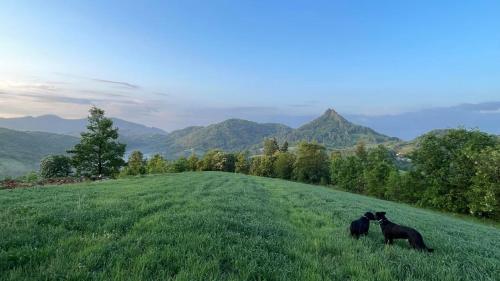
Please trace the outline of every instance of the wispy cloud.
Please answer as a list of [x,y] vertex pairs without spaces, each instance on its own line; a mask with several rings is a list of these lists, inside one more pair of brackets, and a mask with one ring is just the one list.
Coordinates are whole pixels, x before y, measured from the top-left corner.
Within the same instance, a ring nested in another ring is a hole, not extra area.
[[105,79],[93,78],[92,80],[97,82],[111,84],[116,85],[130,89],[134,89],[134,90],[142,88],[138,85],[126,82],[118,81],[107,80]]

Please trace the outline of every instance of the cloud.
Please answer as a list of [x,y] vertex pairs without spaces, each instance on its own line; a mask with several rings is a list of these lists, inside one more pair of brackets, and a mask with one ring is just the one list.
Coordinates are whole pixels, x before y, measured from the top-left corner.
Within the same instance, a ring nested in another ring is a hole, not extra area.
[[119,81],[115,81],[103,79],[93,78],[95,79],[90,79],[97,82],[98,82],[111,84],[121,86],[130,89],[134,89],[134,90],[142,88],[140,86],[126,82]]

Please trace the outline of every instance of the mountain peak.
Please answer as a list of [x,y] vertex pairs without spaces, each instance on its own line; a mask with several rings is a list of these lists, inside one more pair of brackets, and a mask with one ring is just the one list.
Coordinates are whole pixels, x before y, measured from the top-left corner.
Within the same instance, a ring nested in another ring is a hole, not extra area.
[[329,119],[333,119],[338,122],[348,122],[345,118],[338,113],[332,108],[330,108],[326,110],[322,117],[322,118]]

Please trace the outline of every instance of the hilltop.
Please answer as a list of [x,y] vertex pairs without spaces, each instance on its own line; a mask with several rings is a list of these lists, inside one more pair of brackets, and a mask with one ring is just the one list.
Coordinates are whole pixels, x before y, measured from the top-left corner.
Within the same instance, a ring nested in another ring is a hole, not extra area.
[[[360,280],[496,280],[500,271],[500,229],[494,227],[400,204],[333,190],[327,188],[273,179],[218,172],[194,172],[96,182],[64,186],[0,191],[0,280],[44,279],[108,280]],[[393,246],[385,246],[378,224],[371,223],[369,235],[358,240],[348,237],[348,224],[367,210],[385,210],[392,221],[417,228],[423,235],[426,243],[436,251],[432,254],[409,250],[407,242],[397,241]]]
[[343,148],[355,145],[357,143],[361,140],[368,144],[376,144],[391,141],[397,141],[398,139],[378,133],[369,128],[351,123],[339,114],[334,109],[328,109],[322,116],[300,127],[292,132],[288,139],[293,142],[302,140],[313,141],[323,144],[328,147],[335,148]]

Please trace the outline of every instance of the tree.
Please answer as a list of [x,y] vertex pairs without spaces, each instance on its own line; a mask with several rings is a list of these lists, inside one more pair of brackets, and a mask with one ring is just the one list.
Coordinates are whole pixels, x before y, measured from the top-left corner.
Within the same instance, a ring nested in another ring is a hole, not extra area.
[[148,160],[147,163],[146,169],[149,174],[158,174],[167,172],[168,165],[167,164],[166,160],[160,154],[156,154]]
[[284,141],[284,142],[280,148],[279,150],[282,152],[288,152],[289,145],[287,141]]
[[356,146],[355,151],[355,155],[364,163],[367,159],[368,154],[366,148],[364,141],[359,141]]
[[361,193],[365,192],[365,184],[363,175],[364,173],[364,166],[362,161],[356,156],[349,156],[344,159],[339,160],[335,160],[335,162],[339,161],[337,165],[338,165],[338,170],[335,175],[336,179],[335,180],[338,186],[344,189],[352,192]]
[[275,158],[272,156],[267,156],[263,155],[265,156],[257,156],[252,158],[252,160],[250,168],[250,174],[258,176],[269,177],[274,177],[274,164]]
[[391,200],[409,203],[416,203],[420,199],[420,195],[424,189],[423,180],[419,178],[419,175],[412,170],[412,171],[400,173],[399,171],[392,169],[387,180],[385,198]]
[[189,171],[189,161],[184,157],[180,157],[172,163],[171,168],[171,172],[178,173],[182,172]]
[[146,173],[146,162],[141,151],[135,150],[130,155],[128,159],[127,166],[123,171],[123,174],[128,175],[141,175]]
[[200,169],[203,171],[217,171],[234,172],[235,170],[236,156],[231,153],[226,153],[220,150],[211,150],[204,154],[203,158],[200,162]]
[[89,111],[88,123],[86,132],[81,133],[80,143],[76,144],[74,148],[68,152],[72,154],[72,160],[76,169],[78,174],[89,176],[108,176],[116,174],[124,164],[123,156],[125,152],[125,145],[117,142],[118,136],[118,129],[113,127],[113,123],[111,119],[105,117],[103,110],[93,106]]
[[279,149],[278,143],[277,142],[275,138],[269,138],[264,141],[264,155],[269,156],[273,156]]
[[196,171],[198,170],[199,162],[200,161],[196,154],[194,153],[192,153],[190,157],[187,159],[188,163],[188,170],[191,171]]
[[472,180],[473,184],[470,193],[471,201],[469,205],[472,214],[478,216],[500,219],[500,144],[495,147],[489,147],[485,149],[473,156],[473,160],[476,166],[476,172]]
[[365,165],[364,174],[364,179],[366,186],[365,190],[366,194],[374,196],[381,198],[384,198],[386,190],[386,184],[389,177],[391,171],[397,171],[394,161],[388,149],[384,145],[379,145],[378,147],[369,151],[367,155],[367,160]]
[[44,178],[50,178],[67,177],[72,174],[72,170],[71,159],[64,155],[51,155],[42,159],[40,163],[40,176]]
[[475,165],[473,156],[482,150],[494,146],[498,141],[496,136],[477,131],[471,131],[463,129],[454,129],[439,133],[430,133],[421,137],[418,147],[410,156],[415,169],[414,175],[423,181],[425,188],[422,192],[420,197],[419,204],[449,211],[463,213],[470,213],[469,207],[471,203],[470,191],[473,184],[473,178],[476,173]]
[[302,182],[311,183],[321,183],[325,184],[329,183],[330,176],[329,171],[329,160],[326,151],[325,147],[316,143],[301,142],[298,147],[297,154],[297,158],[294,173],[297,180]]
[[237,154],[236,159],[235,168],[235,172],[238,173],[248,174],[250,171],[250,165],[249,154],[246,150],[245,152],[241,152]]
[[330,158],[331,158],[330,171],[330,180],[333,185],[338,185],[340,180],[340,172],[342,168],[343,164],[344,161],[340,152],[341,151],[333,151]]
[[274,173],[276,177],[284,179],[288,179],[288,180],[293,178],[293,174],[295,159],[295,155],[291,153],[287,152],[279,152],[276,157],[276,159],[274,165]]

